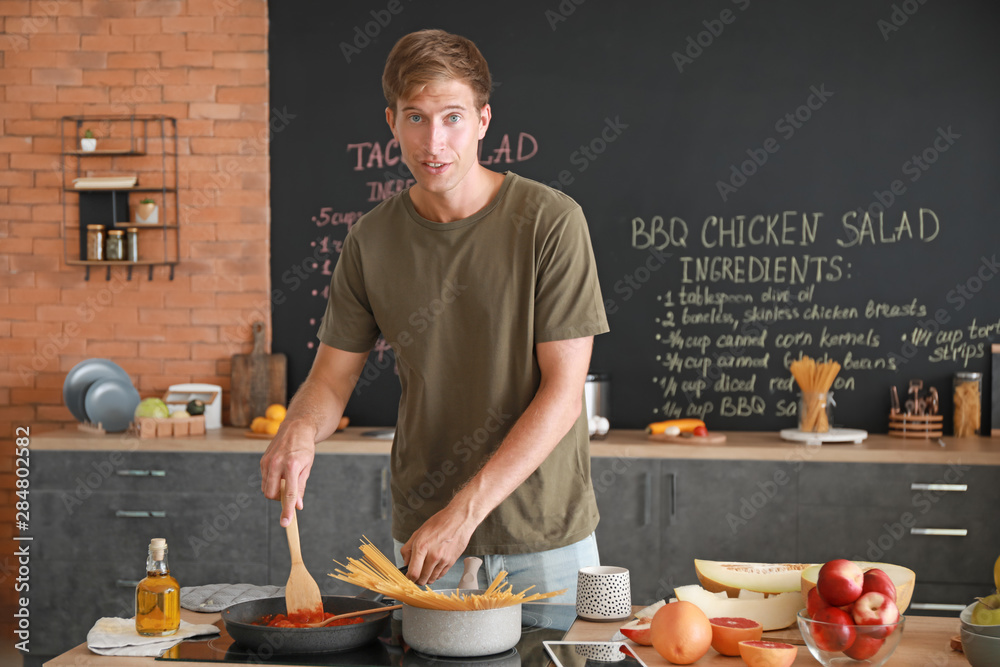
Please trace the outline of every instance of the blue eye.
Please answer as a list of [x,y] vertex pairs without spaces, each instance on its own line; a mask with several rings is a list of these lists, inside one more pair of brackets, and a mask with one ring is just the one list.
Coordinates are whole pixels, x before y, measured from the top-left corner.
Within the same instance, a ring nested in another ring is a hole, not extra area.
[[450,122],[456,123],[460,121],[462,117],[458,114],[453,114],[448,117]]
[[422,117],[418,114],[411,114],[408,116],[408,120],[415,123],[420,122],[420,121]]

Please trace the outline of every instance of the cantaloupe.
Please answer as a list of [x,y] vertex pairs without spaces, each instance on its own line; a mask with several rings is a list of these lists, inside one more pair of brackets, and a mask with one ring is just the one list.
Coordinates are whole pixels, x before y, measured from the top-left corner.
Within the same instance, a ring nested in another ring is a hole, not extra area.
[[812,564],[735,562],[717,561],[695,559],[694,564],[699,581],[704,588],[711,592],[725,592],[731,597],[737,597],[741,589],[763,593],[779,593],[799,591],[801,584],[801,572]]
[[745,590],[740,591],[739,597],[731,598],[724,592],[711,592],[698,585],[675,587],[674,592],[677,599],[690,602],[699,607],[709,618],[720,617],[738,617],[750,619],[761,624],[764,631],[781,629],[796,623],[796,616],[799,610],[805,607],[799,592],[795,591],[766,596],[762,593]]
[[[896,588],[896,605],[901,615],[904,613],[911,600],[915,584],[915,573],[906,567],[885,563],[854,561],[864,571],[874,568],[880,569],[890,576]],[[806,602],[809,591],[814,588],[822,565],[818,564],[804,569],[801,574],[801,599]]]

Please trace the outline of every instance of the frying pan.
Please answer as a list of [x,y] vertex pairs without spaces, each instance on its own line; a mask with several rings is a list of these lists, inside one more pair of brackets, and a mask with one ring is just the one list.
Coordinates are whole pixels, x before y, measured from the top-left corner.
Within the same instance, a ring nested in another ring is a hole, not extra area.
[[[233,604],[224,610],[221,615],[229,634],[237,643],[260,654],[307,654],[341,652],[354,649],[376,639],[389,621],[391,613],[363,615],[364,622],[356,624],[315,628],[283,628],[254,625],[262,616],[286,612],[285,597],[272,597]],[[357,597],[326,595],[322,596],[324,612],[336,614],[387,606],[380,601],[382,594],[366,591]]]

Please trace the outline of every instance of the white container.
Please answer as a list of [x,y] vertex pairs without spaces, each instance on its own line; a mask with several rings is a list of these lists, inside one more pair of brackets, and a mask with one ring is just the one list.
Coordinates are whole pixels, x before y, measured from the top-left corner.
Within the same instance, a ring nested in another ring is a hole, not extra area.
[[222,427],[221,417],[222,409],[222,388],[217,385],[198,383],[171,385],[164,400],[172,412],[183,408],[191,400],[200,398],[205,404],[206,429],[217,429]]

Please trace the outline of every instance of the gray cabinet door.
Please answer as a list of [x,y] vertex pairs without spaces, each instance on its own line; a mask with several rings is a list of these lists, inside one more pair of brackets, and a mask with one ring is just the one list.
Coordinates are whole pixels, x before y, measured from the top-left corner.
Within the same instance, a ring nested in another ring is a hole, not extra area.
[[[393,552],[391,533],[391,504],[389,486],[389,459],[387,455],[316,455],[307,485],[303,510],[297,513],[301,548],[305,565],[319,585],[323,594],[358,595],[361,589],[328,576],[338,567],[334,560],[346,563],[346,557],[361,558],[360,546],[362,536],[367,537],[391,560]],[[271,538],[269,542],[270,566],[270,584],[285,585],[290,569],[290,558],[285,530],[279,526],[280,504],[270,501],[268,514]]]
[[662,570],[672,587],[698,583],[693,561],[697,559],[756,562],[795,562],[798,557],[796,540],[797,476],[794,464],[779,461],[700,460],[664,461],[661,472],[663,495]]
[[663,598],[668,589],[660,571],[660,498],[659,461],[653,459],[607,458],[591,459],[592,480],[601,518],[596,533],[602,564],[629,568],[633,604],[648,604]]

